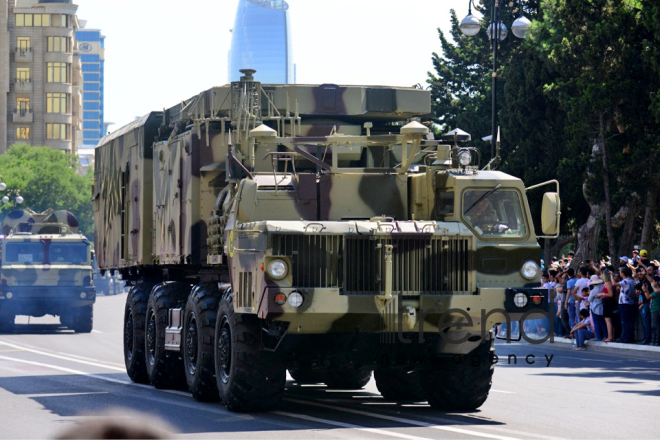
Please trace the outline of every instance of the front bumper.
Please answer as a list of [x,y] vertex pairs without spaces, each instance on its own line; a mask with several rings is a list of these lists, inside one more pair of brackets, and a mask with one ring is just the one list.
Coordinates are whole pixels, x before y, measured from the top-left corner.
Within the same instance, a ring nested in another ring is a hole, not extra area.
[[[288,323],[288,335],[355,334],[392,334],[394,341],[405,339],[396,337],[403,334],[444,334],[448,341],[465,341],[459,344],[478,345],[495,325],[509,320],[514,321],[530,317],[532,308],[517,308],[513,302],[513,296],[521,291],[541,297],[541,303],[534,310],[534,315],[547,311],[548,295],[533,289],[480,288],[477,295],[400,296],[395,296],[391,299],[375,296],[360,295],[352,296],[340,294],[339,289],[286,289],[270,287],[265,290],[258,312],[260,318]],[[296,308],[289,304],[277,305],[274,299],[276,294],[282,292],[288,296],[294,291],[301,293],[304,298],[302,306]],[[464,352],[460,348],[447,346],[442,352]]]
[[94,304],[96,297],[96,292],[94,286],[0,286],[0,311],[16,314],[37,315],[51,314],[54,315],[60,315],[62,311],[72,308],[85,306]]

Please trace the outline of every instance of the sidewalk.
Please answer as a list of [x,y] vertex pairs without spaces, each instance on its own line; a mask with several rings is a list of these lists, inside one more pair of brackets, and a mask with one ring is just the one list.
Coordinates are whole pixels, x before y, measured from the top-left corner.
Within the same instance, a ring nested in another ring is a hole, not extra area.
[[[625,353],[643,355],[658,356],[660,359],[660,347],[656,346],[608,342],[597,342],[593,340],[586,341],[587,351],[598,352],[606,352],[622,354]],[[558,346],[571,348],[572,339],[566,339],[563,337],[554,337],[554,343]],[[546,344],[551,342],[547,341]]]

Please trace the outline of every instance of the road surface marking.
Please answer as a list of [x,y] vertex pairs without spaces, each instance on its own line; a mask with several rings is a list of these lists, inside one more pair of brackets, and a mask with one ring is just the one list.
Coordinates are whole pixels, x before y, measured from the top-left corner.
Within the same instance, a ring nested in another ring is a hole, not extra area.
[[126,372],[125,368],[121,368],[95,362],[87,361],[73,358],[69,356],[63,356],[23,347],[6,342],[0,342],[0,345],[4,345],[10,347],[20,350],[54,358],[95,366],[113,370],[115,371]]
[[401,433],[372,428],[368,428],[363,426],[346,423],[304,415],[280,411],[272,411],[272,413],[288,417],[300,419],[338,427],[346,428],[376,434],[412,440],[429,440],[429,437],[422,437],[409,435]]
[[[357,410],[303,400],[285,398],[284,400],[295,403],[314,406],[344,412],[392,421],[417,426],[466,435],[488,438],[498,440],[512,440],[513,438],[464,429],[446,426],[442,426],[416,420],[378,414]],[[453,423],[453,421],[448,421],[449,423]]]
[[19,352],[24,351],[26,350],[20,349],[9,349],[7,350],[0,350],[0,352]]
[[490,392],[500,393],[507,394],[516,394],[515,392],[499,390],[495,390],[491,389]]
[[92,333],[103,333],[103,332],[96,330],[92,330]]

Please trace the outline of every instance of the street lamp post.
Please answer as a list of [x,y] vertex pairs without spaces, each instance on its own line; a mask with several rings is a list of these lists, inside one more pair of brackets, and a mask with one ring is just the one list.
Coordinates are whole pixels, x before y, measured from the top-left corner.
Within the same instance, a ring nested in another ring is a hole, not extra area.
[[[500,11],[505,6],[506,0],[480,0],[479,4],[489,3],[491,7],[491,22],[487,30],[490,40],[493,52],[492,89],[492,119],[491,142],[491,160],[495,159],[496,145],[498,136],[497,129],[497,60],[500,40],[501,42],[508,36],[508,29],[505,24],[501,21]],[[480,7],[474,3],[474,0],[468,0],[469,4],[469,14],[460,22],[460,29],[463,34],[470,37],[478,34],[482,28],[480,19],[472,14],[472,6],[478,11],[482,11]],[[526,17],[521,14],[512,25],[512,32],[518,38],[525,38],[530,22]],[[513,9],[513,13],[516,14],[521,10],[514,1],[509,1],[508,6]]]
[[[8,193],[9,195],[5,195],[0,199],[4,205],[10,202],[10,195],[15,195],[15,206],[24,203],[24,198],[20,194],[20,190],[9,190]],[[6,191],[7,186],[4,182],[1,175],[0,178],[0,192]]]

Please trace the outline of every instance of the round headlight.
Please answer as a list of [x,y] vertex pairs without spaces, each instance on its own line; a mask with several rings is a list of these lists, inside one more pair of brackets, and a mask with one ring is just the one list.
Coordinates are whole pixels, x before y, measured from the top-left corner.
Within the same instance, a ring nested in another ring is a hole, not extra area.
[[6,295],[6,298],[9,299],[13,298],[13,294],[10,292],[9,291]]
[[304,298],[302,294],[298,292],[293,292],[289,294],[288,301],[290,306],[296,308],[300,307],[303,303],[304,302]]
[[282,260],[277,259],[270,262],[268,266],[268,272],[272,278],[279,280],[285,278],[288,272],[288,268],[286,262]]
[[515,294],[514,299],[514,304],[519,308],[523,308],[527,305],[528,301],[528,298],[526,294],[520,292]]
[[85,292],[81,292],[80,294],[80,298],[83,299],[84,299],[88,296],[87,295]]
[[538,278],[539,272],[539,265],[535,262],[530,260],[524,263],[522,267],[521,272],[524,278],[531,280]]
[[463,151],[458,154],[458,158],[459,162],[462,166],[468,166],[471,164],[472,160],[472,156],[470,152],[468,151]]

